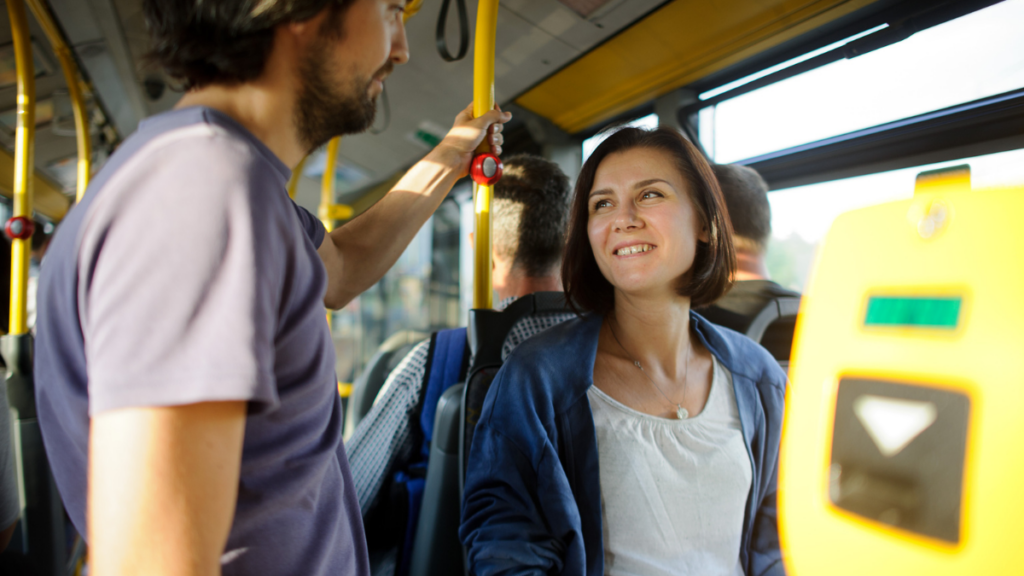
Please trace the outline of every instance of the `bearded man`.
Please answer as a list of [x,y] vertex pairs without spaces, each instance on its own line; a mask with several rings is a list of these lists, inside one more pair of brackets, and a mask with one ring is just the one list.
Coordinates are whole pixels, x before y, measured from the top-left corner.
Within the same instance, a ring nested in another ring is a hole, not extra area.
[[375,99],[392,67],[409,59],[403,22],[404,0],[145,0],[144,8],[155,46],[151,56],[188,89],[175,110],[144,121],[104,166],[54,238],[40,280],[35,371],[38,411],[46,447],[65,507],[79,532],[87,535],[91,573],[102,576],[244,574],[276,575],[369,574],[359,508],[341,438],[342,411],[336,390],[334,349],[322,307],[338,308],[375,283],[394,262],[457,180],[466,174],[475,148],[487,137],[494,153],[500,153],[502,123],[511,117],[496,110],[473,120],[470,107],[457,116],[453,130],[372,209],[329,235],[317,219],[293,203],[285,191],[291,170],[305,154],[337,135],[362,131],[373,122]]

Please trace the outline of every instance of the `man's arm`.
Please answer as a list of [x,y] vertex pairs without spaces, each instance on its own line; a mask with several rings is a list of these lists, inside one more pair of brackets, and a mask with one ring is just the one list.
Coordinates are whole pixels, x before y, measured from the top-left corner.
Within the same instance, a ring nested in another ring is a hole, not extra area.
[[457,180],[467,175],[474,151],[489,134],[492,151],[500,155],[502,141],[501,126],[511,118],[511,114],[494,110],[474,120],[471,105],[457,115],[453,128],[437,147],[409,170],[388,194],[363,214],[326,236],[318,250],[328,272],[328,286],[324,301],[327,307],[338,310],[374,284],[390,269],[421,227],[440,204]]
[[91,419],[88,491],[88,524],[91,572],[99,576],[144,575],[153,576],[219,576],[220,563],[233,518],[237,494],[247,402],[234,401],[151,408],[127,408],[100,413]]

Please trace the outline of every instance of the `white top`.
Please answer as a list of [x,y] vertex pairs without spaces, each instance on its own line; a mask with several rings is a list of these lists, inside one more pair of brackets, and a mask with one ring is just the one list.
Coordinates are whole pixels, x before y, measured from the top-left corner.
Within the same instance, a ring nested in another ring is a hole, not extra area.
[[596,430],[599,457],[604,551],[606,576],[659,576],[663,575],[744,576],[739,557],[744,514],[752,478],[752,465],[743,440],[731,373],[715,359],[710,394],[703,412],[686,420],[666,419],[645,414],[625,406],[592,385],[588,392]]

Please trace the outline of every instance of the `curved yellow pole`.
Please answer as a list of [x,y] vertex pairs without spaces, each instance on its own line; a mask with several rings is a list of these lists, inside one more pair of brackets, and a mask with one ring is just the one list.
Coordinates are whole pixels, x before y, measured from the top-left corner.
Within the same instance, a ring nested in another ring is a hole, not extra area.
[[76,200],[81,201],[89,182],[91,169],[91,141],[88,123],[88,113],[76,62],[70,49],[62,36],[46,6],[39,0],[25,0],[46,35],[60,62],[72,105],[75,122],[78,152]]
[[[494,108],[494,71],[497,18],[499,0],[479,0],[477,16],[476,36],[474,52],[474,116],[479,117]],[[490,207],[494,188],[489,185],[475,185],[475,207],[474,292],[473,307],[477,309],[488,309],[493,307],[491,236]],[[490,152],[486,139],[477,152]]]
[[91,141],[88,123],[88,113],[76,62],[70,49],[61,35],[49,11],[39,0],[27,0],[28,6],[44,31],[60,62],[72,105],[75,122],[78,153],[76,199],[80,201],[88,186],[91,173]]
[[[32,171],[34,166],[35,100],[34,67],[24,0],[6,0],[11,25],[16,64],[17,86],[17,123],[15,141],[15,158],[13,192],[14,216],[32,217]],[[26,300],[31,238],[13,240],[11,264],[10,335],[27,334]]]
[[406,5],[405,9],[403,13],[403,23],[408,21],[412,17],[418,13],[422,7],[423,0],[409,0]]

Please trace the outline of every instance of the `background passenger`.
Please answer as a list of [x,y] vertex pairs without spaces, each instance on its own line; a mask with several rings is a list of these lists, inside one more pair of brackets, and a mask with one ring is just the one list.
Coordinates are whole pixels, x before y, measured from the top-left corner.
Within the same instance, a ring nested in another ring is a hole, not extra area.
[[[492,283],[499,299],[498,309],[503,309],[519,297],[542,291],[561,291],[560,268],[568,218],[569,180],[556,164],[540,157],[524,154],[503,159],[504,175],[495,185],[491,209],[492,229]],[[403,470],[418,450],[420,403],[426,380],[429,344],[429,339],[414,347],[388,378],[369,413],[360,423],[346,446],[361,510],[364,516],[374,574],[392,574],[402,533],[397,533],[384,516],[400,508],[387,501],[392,495],[391,485],[395,471]],[[503,358],[521,342],[537,333],[572,317],[568,314],[543,313],[521,319],[513,327],[502,346]]]
[[[765,260],[768,244],[771,234],[771,207],[767,197],[768,185],[754,169],[740,165],[714,165],[713,170],[721,188],[733,229],[737,261],[737,269],[732,286],[726,294],[712,305],[699,310],[700,314],[713,323],[745,333],[756,315],[773,299],[781,297],[799,297],[800,293],[784,288],[770,279]],[[763,346],[774,353],[787,353],[792,346],[793,324],[770,327],[760,341]]]
[[712,302],[726,291],[736,264],[725,207],[711,169],[695,147],[673,131],[626,128],[607,138],[584,164],[576,186],[562,276],[567,295],[589,313],[549,329],[516,348],[492,383],[474,434],[466,480],[461,539],[468,549],[469,571],[478,576],[505,574],[625,575],[783,575],[776,523],[776,473],[786,377],[768,353],[747,338],[708,323],[690,308]]
[[365,575],[369,572],[363,528],[341,437],[343,414],[336,387],[335,354],[323,307],[339,307],[379,280],[468,168],[477,146],[489,136],[490,149],[500,153],[500,124],[511,117],[496,110],[473,120],[471,107],[458,114],[453,130],[374,207],[328,235],[320,221],[289,199],[285,185],[299,159],[335,136],[369,128],[386,76],[409,58],[401,0],[254,0],[185,1],[145,0],[143,8],[154,42],[154,58],[187,89],[175,110],[144,120],[94,177],[83,199],[65,218],[41,267],[35,365],[38,417],[57,485],[76,530],[87,535],[91,573],[111,576],[126,574]]

